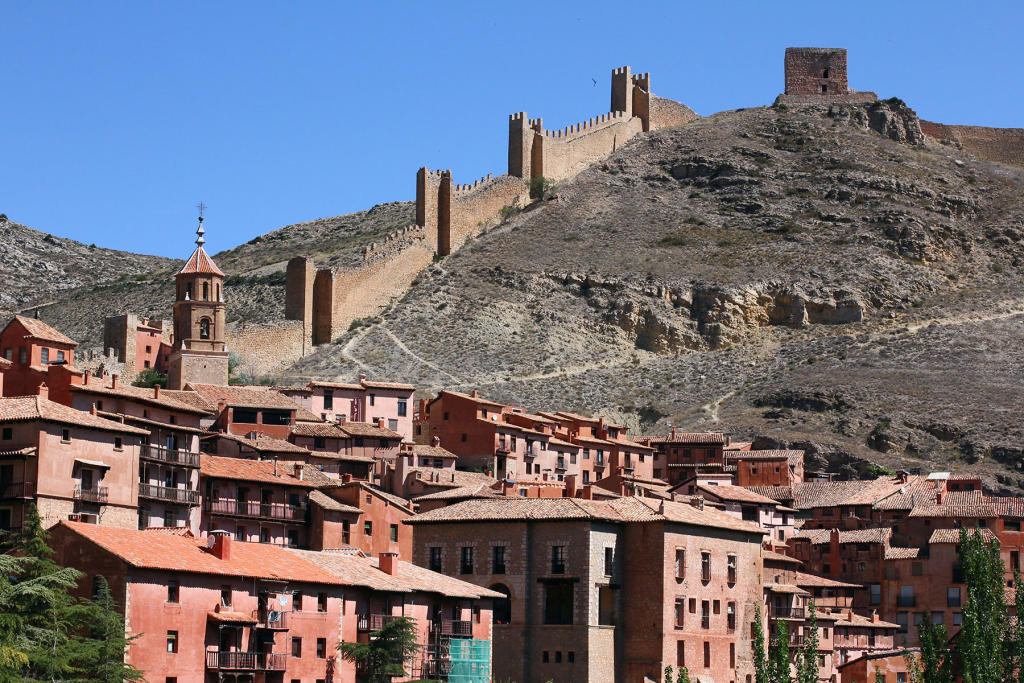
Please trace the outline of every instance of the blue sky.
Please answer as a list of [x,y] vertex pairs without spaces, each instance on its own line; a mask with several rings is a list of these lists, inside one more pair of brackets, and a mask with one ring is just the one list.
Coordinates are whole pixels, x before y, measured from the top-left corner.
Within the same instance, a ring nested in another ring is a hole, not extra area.
[[216,252],[288,224],[365,209],[379,202],[412,200],[417,167],[451,168],[457,183],[506,170],[507,114],[524,109],[553,129],[607,111],[609,73],[621,64],[651,73],[654,93],[684,102],[701,114],[770,103],[783,87],[783,53],[786,46],[847,47],[851,87],[900,97],[931,121],[1024,127],[1020,45],[1024,2],[858,2],[485,3],[141,2],[0,2],[3,31],[0,41],[0,212],[37,229],[101,246],[185,257],[194,238],[196,202],[206,202],[209,247]]

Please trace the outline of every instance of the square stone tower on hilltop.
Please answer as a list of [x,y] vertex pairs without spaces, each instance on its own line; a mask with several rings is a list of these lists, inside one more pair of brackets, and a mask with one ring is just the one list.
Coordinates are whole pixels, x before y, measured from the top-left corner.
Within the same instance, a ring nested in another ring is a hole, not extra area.
[[785,52],[785,94],[801,96],[820,95],[830,96],[848,94],[847,66],[847,51],[843,48],[800,48],[788,47]]

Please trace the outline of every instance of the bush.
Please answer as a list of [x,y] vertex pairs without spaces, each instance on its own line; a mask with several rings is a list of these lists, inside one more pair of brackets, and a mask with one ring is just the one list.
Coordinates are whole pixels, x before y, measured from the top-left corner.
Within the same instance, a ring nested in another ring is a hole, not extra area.
[[530,194],[531,198],[540,199],[544,199],[553,187],[553,183],[548,179],[543,176],[538,176],[530,180]]
[[154,368],[148,368],[139,373],[132,386],[147,388],[151,388],[157,386],[166,389],[167,385],[167,375],[159,374]]

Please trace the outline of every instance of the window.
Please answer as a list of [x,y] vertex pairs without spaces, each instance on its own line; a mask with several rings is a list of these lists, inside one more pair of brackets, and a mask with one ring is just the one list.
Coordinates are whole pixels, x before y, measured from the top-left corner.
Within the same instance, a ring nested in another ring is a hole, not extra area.
[[64,427],[61,431],[61,441],[64,443],[70,443],[71,439],[70,430]]
[[375,405],[375,395],[371,393],[370,395],[369,393],[369,406],[371,406],[371,407]]
[[711,556],[710,552],[701,552],[702,581],[707,582],[711,581]]
[[41,348],[41,364],[45,365],[49,363],[49,348]]
[[826,93],[828,92],[828,88],[827,84],[822,84],[821,87],[821,93],[825,94]]
[[683,628],[685,621],[685,598],[676,598],[675,603],[675,628]]
[[568,651],[567,654],[567,662],[571,664],[574,663],[574,651]]
[[729,602],[727,605],[727,630],[733,633],[736,629],[736,602]]
[[735,668],[735,643],[729,643],[729,667],[733,669]]
[[914,587],[911,585],[904,585],[899,588],[898,606],[903,607],[910,607],[915,605]]
[[604,574],[607,576],[612,576],[614,567],[614,548],[606,547],[604,550]]
[[222,585],[221,590],[221,607],[230,607],[232,604],[232,590],[230,585]]
[[944,622],[944,613],[940,612],[935,612],[931,614],[931,620],[933,625],[942,625]]
[[555,663],[561,663],[562,661],[562,652],[560,651],[555,651]]
[[119,451],[123,451],[123,441],[122,437],[114,437],[114,450]]
[[710,601],[706,600],[701,600],[701,629],[710,629]]
[[166,652],[171,653],[178,653],[178,632],[175,630],[168,630],[166,636]]
[[258,411],[253,409],[233,408],[232,418],[233,422],[244,424],[256,424],[258,421]]
[[574,584],[569,581],[553,581],[545,583],[544,606],[544,624],[571,625],[573,621]]
[[429,547],[429,570],[436,572],[442,572],[442,547]]
[[326,447],[326,439],[323,437],[314,437],[314,441],[313,446],[314,450],[324,450]]
[[552,546],[551,551],[551,574],[565,574],[565,546]]
[[946,607],[960,607],[960,587],[955,588],[946,588]]
[[391,542],[398,542],[398,524],[390,524],[390,538]]
[[826,67],[823,71],[823,78],[829,78],[830,71],[829,68]]
[[333,390],[325,389],[324,394],[324,410],[333,410]]
[[505,558],[506,552],[505,546],[494,546],[492,549],[492,574],[505,574],[506,570]]
[[907,633],[908,629],[909,621],[909,613],[905,612],[897,612],[896,621],[899,627],[898,632],[901,633]]
[[675,576],[677,580],[681,580],[685,578],[685,549],[677,548],[675,551]]
[[711,664],[710,643],[709,641],[704,641],[703,646],[703,661],[704,668],[710,668]]
[[168,528],[177,526],[177,516],[175,510],[171,509],[165,509],[164,513],[163,522],[164,527]]
[[204,301],[209,299],[209,283],[203,281],[202,286],[202,298]]
[[730,585],[737,583],[737,558],[734,554],[727,557],[727,580]]
[[549,652],[545,650],[545,651],[542,652],[542,662],[544,663],[548,663],[549,661]]
[[685,666],[685,642],[684,640],[677,641],[676,650],[677,666]]
[[235,540],[243,542],[247,540],[246,529],[244,526],[237,526],[235,532]]
[[881,605],[881,588],[880,584],[870,584],[870,605]]
[[260,529],[260,543],[270,543],[270,532],[268,528],[264,527]]
[[407,416],[407,401],[404,399],[399,399],[397,403],[397,414],[399,417],[403,417]]
[[5,440],[12,440],[13,436],[13,429],[9,427],[4,427],[0,433],[0,439]]
[[460,574],[472,574],[474,571],[474,548],[470,546],[461,547],[461,551]]
[[19,363],[23,365],[27,363],[27,351],[26,347],[19,347]]
[[327,593],[322,592],[318,593],[317,600],[317,611],[321,613],[327,612]]
[[582,472],[583,476],[583,483],[586,484],[590,482],[590,473],[587,469]]
[[317,638],[316,645],[316,654],[317,658],[324,659],[326,658],[326,638]]
[[199,329],[200,335],[200,339],[210,339],[210,321],[207,317],[200,320]]
[[953,625],[958,626],[962,625],[962,612],[953,612]]
[[302,637],[292,637],[291,642],[291,657],[301,657],[302,645]]
[[9,361],[13,361],[13,349],[11,348],[6,348],[4,351],[4,358]]
[[364,535],[368,537],[372,536],[372,521],[364,521]]

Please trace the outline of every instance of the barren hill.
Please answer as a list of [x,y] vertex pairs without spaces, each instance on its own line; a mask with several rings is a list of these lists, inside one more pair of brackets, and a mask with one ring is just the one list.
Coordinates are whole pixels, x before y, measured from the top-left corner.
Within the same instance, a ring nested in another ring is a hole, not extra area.
[[916,115],[897,101],[876,104],[757,108],[718,114],[688,125],[642,136],[457,252],[431,266],[398,304],[292,367],[293,376],[351,376],[361,369],[380,376],[400,376],[426,389],[479,387],[487,396],[546,410],[557,406],[610,414],[643,429],[726,429],[738,437],[807,443],[840,466],[849,456],[866,456],[884,464],[954,468],[970,461],[1007,485],[1017,483],[1000,461],[1014,465],[1020,458],[1023,350],[1024,170],[975,159],[954,145],[924,145]]

